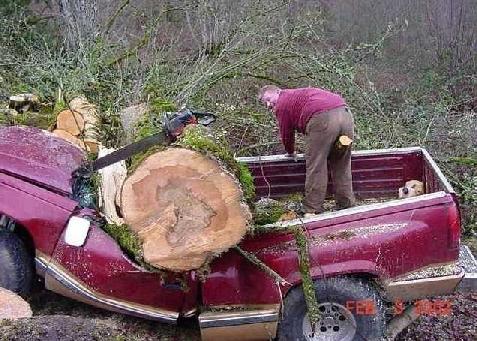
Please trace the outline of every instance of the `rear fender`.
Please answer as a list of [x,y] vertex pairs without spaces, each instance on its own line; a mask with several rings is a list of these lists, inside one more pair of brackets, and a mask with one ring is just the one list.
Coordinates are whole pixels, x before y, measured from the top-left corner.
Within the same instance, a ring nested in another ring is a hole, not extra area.
[[[365,260],[354,260],[352,261],[346,261],[337,263],[311,267],[310,273],[313,280],[318,280],[323,278],[349,275],[368,278],[376,278],[383,277],[383,274],[380,274],[377,270],[376,263]],[[288,277],[288,281],[295,286],[301,284],[301,274],[298,270]]]

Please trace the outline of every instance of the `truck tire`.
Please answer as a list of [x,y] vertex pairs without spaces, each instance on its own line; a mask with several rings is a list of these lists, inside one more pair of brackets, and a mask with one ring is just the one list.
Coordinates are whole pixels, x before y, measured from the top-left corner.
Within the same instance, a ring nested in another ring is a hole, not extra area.
[[290,291],[284,301],[283,318],[278,327],[278,340],[282,341],[289,340],[329,340],[344,341],[357,340],[361,341],[382,340],[385,330],[385,308],[383,302],[375,288],[366,280],[348,277],[337,277],[315,281],[314,285],[320,313],[320,318],[313,334],[309,320],[305,300],[301,286],[295,288]]
[[33,260],[26,248],[24,243],[18,236],[11,232],[0,229],[0,286],[23,296],[29,293],[33,279]]

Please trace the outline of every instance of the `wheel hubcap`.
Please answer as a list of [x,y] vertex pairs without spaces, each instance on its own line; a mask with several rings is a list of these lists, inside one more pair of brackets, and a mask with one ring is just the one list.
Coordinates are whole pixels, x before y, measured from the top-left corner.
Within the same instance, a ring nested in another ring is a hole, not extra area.
[[309,320],[308,314],[305,314],[303,321],[303,333],[306,340],[314,341],[317,340],[321,341],[325,340],[348,341],[353,340],[356,333],[356,321],[352,313],[341,304],[325,302],[318,305],[320,315],[313,332],[311,324]]

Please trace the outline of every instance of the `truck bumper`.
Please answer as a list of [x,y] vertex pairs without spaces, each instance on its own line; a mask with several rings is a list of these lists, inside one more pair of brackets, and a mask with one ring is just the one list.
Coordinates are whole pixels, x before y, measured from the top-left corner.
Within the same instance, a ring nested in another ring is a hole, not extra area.
[[477,261],[476,259],[468,247],[464,245],[461,247],[459,260],[459,264],[464,271],[464,275],[462,279],[459,283],[457,287],[457,291],[465,293],[470,292],[477,292]]
[[227,309],[215,311],[205,311],[199,315],[199,320],[202,341],[213,340],[269,340],[275,338],[279,317],[280,304],[271,305],[252,307],[228,307]]
[[[401,281],[392,283],[389,287],[388,297],[394,296],[395,299],[401,299],[404,301],[432,296],[449,294],[453,292],[459,292],[468,293],[477,291],[477,261],[467,246],[463,245],[460,247],[459,259],[456,265],[461,270],[459,274],[455,275],[450,275],[433,278],[426,278],[407,281]],[[392,340],[406,327],[420,316],[415,305],[409,305],[402,314],[394,316],[388,323],[386,335],[388,340]]]
[[[453,264],[440,265],[408,274],[407,278],[400,280],[390,281],[384,285],[386,296],[390,301],[396,300],[409,301],[429,297],[450,294],[454,292],[472,292],[477,290],[477,261],[467,246],[462,245],[460,249],[459,260]],[[436,272],[443,273],[441,276],[430,277],[431,274]]]

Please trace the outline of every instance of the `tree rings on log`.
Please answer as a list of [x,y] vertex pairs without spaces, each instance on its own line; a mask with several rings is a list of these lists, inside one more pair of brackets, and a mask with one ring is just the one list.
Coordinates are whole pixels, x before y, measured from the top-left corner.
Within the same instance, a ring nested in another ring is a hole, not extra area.
[[237,244],[247,232],[251,217],[248,206],[244,203],[242,190],[235,177],[214,160],[197,152],[181,148],[170,148],[151,155],[145,159],[125,181],[121,194],[121,206],[122,214],[129,228],[138,235],[142,243],[144,261],[156,267],[177,271],[186,271],[198,268],[214,256]]

